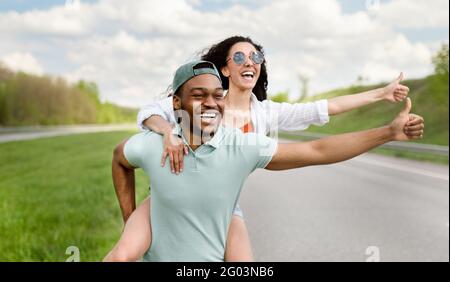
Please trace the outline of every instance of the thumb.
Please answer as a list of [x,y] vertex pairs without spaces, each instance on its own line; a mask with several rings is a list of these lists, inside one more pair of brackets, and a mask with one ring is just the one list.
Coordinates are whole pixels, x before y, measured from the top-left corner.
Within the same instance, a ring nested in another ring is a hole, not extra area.
[[408,115],[410,113],[412,105],[411,101],[412,100],[408,97],[405,102],[405,105],[403,109],[400,113],[401,114]]
[[398,81],[398,83],[402,81],[404,77],[403,73],[402,71],[396,80],[397,83]]

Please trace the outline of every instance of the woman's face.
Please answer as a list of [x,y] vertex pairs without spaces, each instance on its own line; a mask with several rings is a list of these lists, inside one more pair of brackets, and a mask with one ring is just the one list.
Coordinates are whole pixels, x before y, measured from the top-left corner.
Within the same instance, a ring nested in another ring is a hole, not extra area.
[[[229,78],[230,89],[233,85],[239,89],[244,90],[252,90],[255,86],[260,74],[261,68],[261,64],[256,64],[249,58],[253,52],[257,52],[257,50],[251,43],[245,42],[238,42],[232,46],[227,57],[227,65],[222,68],[223,75]],[[245,56],[245,63],[241,65],[236,64],[233,59],[233,55],[237,52],[242,52]]]

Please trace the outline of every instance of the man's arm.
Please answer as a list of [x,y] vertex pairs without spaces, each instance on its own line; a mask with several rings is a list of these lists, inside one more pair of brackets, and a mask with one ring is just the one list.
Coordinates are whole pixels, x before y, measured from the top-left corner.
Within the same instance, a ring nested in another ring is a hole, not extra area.
[[404,100],[408,94],[409,88],[405,86],[400,84],[400,83],[403,78],[403,73],[401,73],[398,78],[391,83],[385,87],[356,94],[336,97],[328,100],[328,112],[330,116],[339,114],[373,103],[384,100],[391,102],[396,102]]
[[132,212],[136,209],[135,194],[135,177],[134,168],[126,159],[123,151],[126,141],[124,141],[115,148],[113,155],[112,166],[112,172],[113,182],[115,189],[116,195],[118,199],[124,222],[126,222]]
[[385,127],[359,132],[345,134],[333,136],[309,142],[286,144],[279,144],[277,151],[272,160],[265,168],[269,170],[282,170],[315,165],[329,164],[346,160],[354,157],[382,144],[391,141],[393,134],[390,128],[387,126]]
[[271,161],[266,167],[266,169],[273,170],[282,170],[314,165],[329,164],[346,160],[352,158],[380,145],[394,140],[401,141],[421,138],[423,134],[423,119],[421,119],[421,125],[414,132],[410,132],[407,136],[404,131],[405,124],[414,116],[409,114],[411,107],[411,102],[409,97],[406,102],[405,107],[391,124],[384,127],[358,132],[339,135],[329,137],[309,142],[290,144],[279,144],[278,149]]

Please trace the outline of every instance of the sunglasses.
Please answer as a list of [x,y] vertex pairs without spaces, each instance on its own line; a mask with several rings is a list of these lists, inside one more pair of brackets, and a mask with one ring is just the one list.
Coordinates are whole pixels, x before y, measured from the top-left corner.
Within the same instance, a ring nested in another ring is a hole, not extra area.
[[[243,52],[239,51],[237,52],[235,52],[232,57],[227,59],[226,62],[228,63],[229,60],[233,59],[233,62],[237,65],[243,65],[246,61],[246,56]],[[253,50],[250,55],[250,59],[251,59],[253,63],[258,65],[263,63],[264,61],[264,56],[262,52],[258,51],[254,52]]]

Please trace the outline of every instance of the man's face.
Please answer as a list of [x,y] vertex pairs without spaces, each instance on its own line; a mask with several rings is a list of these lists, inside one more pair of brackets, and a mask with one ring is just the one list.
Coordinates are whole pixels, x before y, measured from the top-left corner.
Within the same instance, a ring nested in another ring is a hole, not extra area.
[[209,74],[203,74],[194,77],[188,81],[181,87],[180,94],[181,98],[174,96],[174,107],[177,111],[180,109],[184,111],[184,115],[188,115],[189,121],[182,117],[182,121],[186,127],[188,125],[194,135],[207,137],[212,136],[220,124],[224,108],[224,104],[223,89],[220,81],[216,76]]

